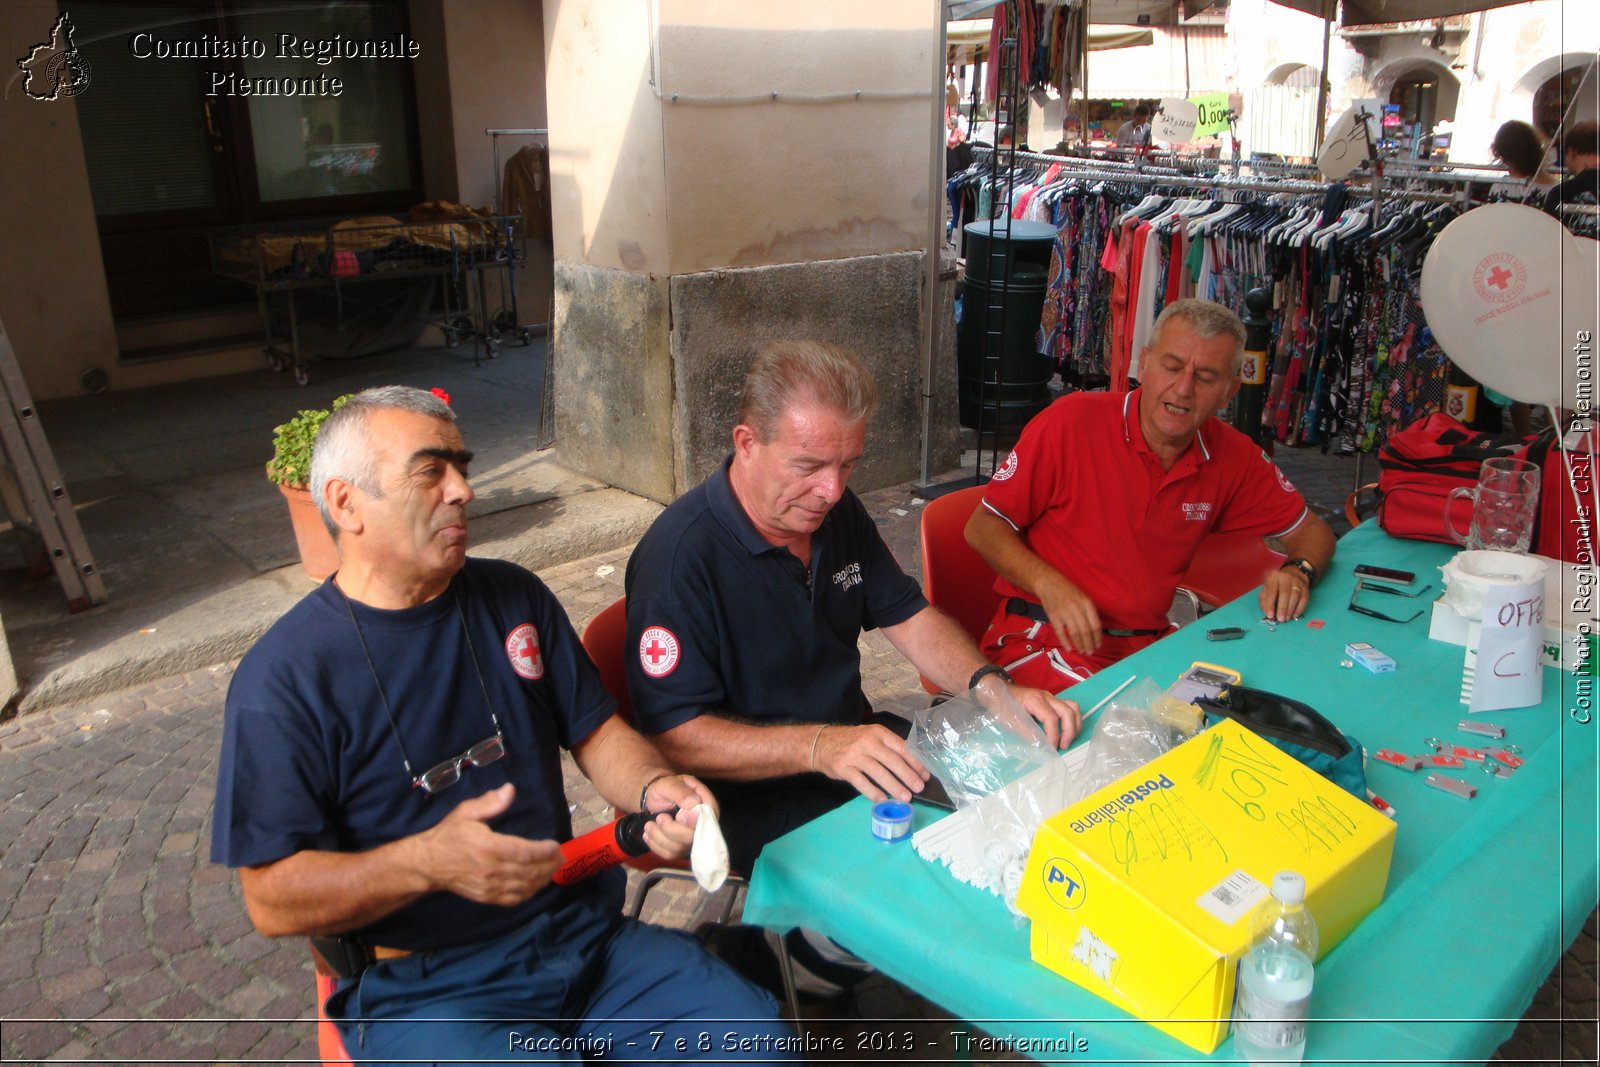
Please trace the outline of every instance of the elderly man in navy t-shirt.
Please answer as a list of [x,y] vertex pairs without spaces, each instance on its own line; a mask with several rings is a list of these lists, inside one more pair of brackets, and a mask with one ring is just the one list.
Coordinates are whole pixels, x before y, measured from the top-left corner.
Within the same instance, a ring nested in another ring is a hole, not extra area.
[[653,745],[620,720],[560,605],[537,578],[514,564],[466,558],[469,453],[443,399],[414,388],[388,387],[360,393],[328,418],[314,450],[313,493],[340,546],[341,569],[282,618],[241,662],[228,695],[215,810],[212,859],[238,868],[249,916],[265,936],[316,936],[345,973],[325,1008],[358,1061],[491,1059],[511,1056],[727,1058],[726,1037],[758,1060],[780,1060],[795,1036],[776,1016],[776,1003],[684,935],[620,917],[624,878],[619,868],[568,886],[551,882],[571,830],[559,756],[565,747],[607,800],[622,808],[659,812],[644,834],[652,851],[680,858],[692,842],[695,805],[714,803],[704,784],[671,771]]

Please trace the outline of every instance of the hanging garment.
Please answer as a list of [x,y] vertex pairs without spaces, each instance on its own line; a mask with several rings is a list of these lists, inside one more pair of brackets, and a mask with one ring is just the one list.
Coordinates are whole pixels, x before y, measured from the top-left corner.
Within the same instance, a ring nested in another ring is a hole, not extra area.
[[506,161],[502,182],[502,211],[508,214],[522,215],[522,236],[550,241],[552,231],[550,189],[547,146],[540,144],[530,144],[520,149]]

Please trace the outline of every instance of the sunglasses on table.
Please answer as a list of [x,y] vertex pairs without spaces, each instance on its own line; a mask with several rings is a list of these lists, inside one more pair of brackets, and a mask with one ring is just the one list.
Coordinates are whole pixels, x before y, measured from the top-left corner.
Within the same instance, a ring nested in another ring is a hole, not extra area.
[[1350,611],[1379,620],[1403,624],[1412,622],[1423,615],[1426,609],[1419,609],[1408,618],[1397,618],[1356,603],[1357,596],[1364,591],[1380,592],[1389,595],[1412,599],[1419,597],[1431,590],[1431,583],[1415,591],[1407,591],[1382,582],[1369,582],[1364,578],[1357,578],[1347,607]]

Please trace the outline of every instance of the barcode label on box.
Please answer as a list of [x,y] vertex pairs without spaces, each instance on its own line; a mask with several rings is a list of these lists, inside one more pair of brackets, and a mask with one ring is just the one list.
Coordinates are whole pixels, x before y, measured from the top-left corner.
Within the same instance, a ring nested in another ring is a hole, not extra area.
[[1211,914],[1226,925],[1232,925],[1249,912],[1269,893],[1269,887],[1241,870],[1236,870],[1221,882],[1199,897],[1196,902],[1199,907]]

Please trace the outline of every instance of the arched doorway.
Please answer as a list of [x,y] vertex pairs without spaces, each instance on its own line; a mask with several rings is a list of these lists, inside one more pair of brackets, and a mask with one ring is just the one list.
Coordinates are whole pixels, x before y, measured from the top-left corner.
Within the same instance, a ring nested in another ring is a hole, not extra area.
[[1566,68],[1544,80],[1534,91],[1532,101],[1532,123],[1546,137],[1554,136],[1568,107],[1575,98],[1587,66],[1575,65]]
[[1446,120],[1454,121],[1459,93],[1459,82],[1447,68],[1427,60],[1413,60],[1396,64],[1374,79],[1375,94],[1387,101],[1383,123],[1384,146],[1403,156],[1426,154],[1431,147],[1432,134],[1437,124]]

